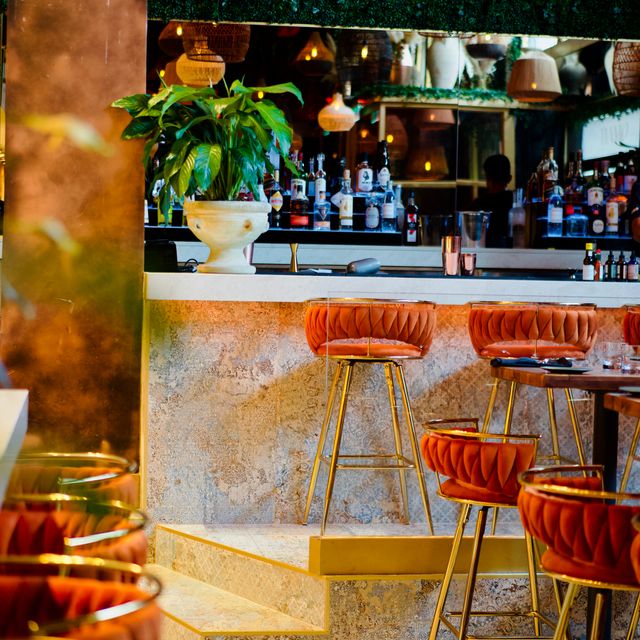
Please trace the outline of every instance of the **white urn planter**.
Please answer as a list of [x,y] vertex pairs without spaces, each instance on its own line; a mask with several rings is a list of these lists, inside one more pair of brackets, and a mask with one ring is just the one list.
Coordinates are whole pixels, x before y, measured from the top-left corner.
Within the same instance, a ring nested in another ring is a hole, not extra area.
[[265,202],[227,201],[209,201],[185,200],[184,207],[188,226],[197,238],[209,246],[210,252],[207,262],[198,266],[198,271],[206,273],[253,274],[256,270],[254,266],[249,264],[243,252],[244,248],[250,244],[269,228],[268,215],[271,206]]
[[460,75],[460,66],[465,63],[462,59],[463,55],[463,51],[460,39],[456,37],[434,37],[431,45],[428,50],[427,62],[427,66],[431,79],[432,87],[437,88],[454,89]]

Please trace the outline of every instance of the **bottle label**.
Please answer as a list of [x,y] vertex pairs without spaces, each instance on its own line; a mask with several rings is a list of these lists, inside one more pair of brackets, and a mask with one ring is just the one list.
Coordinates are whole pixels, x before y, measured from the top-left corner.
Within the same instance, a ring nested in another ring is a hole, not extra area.
[[406,213],[406,243],[417,243],[417,231],[418,229],[417,214],[413,213]]
[[627,267],[627,280],[630,281],[637,281],[638,279],[638,264],[634,264],[630,263]]
[[395,219],[396,215],[396,208],[394,202],[390,202],[388,203],[384,203],[382,211],[382,219]]
[[634,175],[628,175],[624,176],[624,190],[626,193],[630,193],[637,179],[637,175],[633,174]]
[[345,194],[342,193],[342,191],[338,191],[330,198],[331,202],[335,207],[339,209],[341,208],[341,204],[344,198],[345,198]]
[[604,197],[604,192],[602,187],[590,187],[587,192],[587,201],[589,206],[600,205],[603,203]]
[[373,182],[373,171],[369,168],[363,168],[358,170],[357,177],[357,191],[364,192],[369,192],[372,190]]
[[552,224],[562,224],[563,220],[563,211],[562,207],[549,207],[548,212],[548,222]]
[[606,202],[606,225],[607,231],[615,231],[617,234],[619,223],[619,209],[618,202],[614,201]]
[[303,198],[306,194],[306,183],[303,179],[297,178],[292,178],[291,185],[292,199],[299,199]]
[[380,219],[380,215],[378,207],[374,204],[369,204],[365,211],[365,227],[368,229],[377,229],[379,225]]
[[353,197],[350,195],[344,195],[339,205],[339,216],[342,226],[353,226]]
[[269,202],[273,210],[277,212],[282,208],[283,204],[283,197],[279,190],[275,192],[273,194],[272,192]]
[[595,277],[595,269],[593,264],[588,264],[590,265],[583,265],[583,281],[593,281]]
[[324,200],[322,203],[317,200],[316,201],[314,213],[314,229],[321,230],[330,230],[330,224],[329,205]]
[[389,182],[390,178],[390,170],[386,167],[382,167],[378,172],[378,181],[381,187],[386,188]]
[[315,181],[311,180],[310,180],[307,185],[307,192],[308,196],[312,196],[315,197]]
[[315,194],[317,198],[320,198],[322,193],[322,198],[325,199],[326,189],[326,178],[317,178],[315,181]]
[[290,216],[290,227],[306,227],[309,223],[309,219],[308,214],[296,214],[292,213]]
[[601,219],[601,218],[597,218],[592,221],[591,228],[593,233],[597,235],[601,234],[604,232],[605,226],[604,220]]

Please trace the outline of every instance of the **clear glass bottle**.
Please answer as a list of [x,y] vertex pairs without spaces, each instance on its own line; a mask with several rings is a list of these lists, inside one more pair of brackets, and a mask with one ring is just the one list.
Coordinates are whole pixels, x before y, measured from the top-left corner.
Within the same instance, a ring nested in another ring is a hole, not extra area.
[[561,237],[563,234],[563,214],[562,197],[560,193],[560,188],[555,186],[549,198],[547,206],[547,236],[552,237]]
[[383,232],[395,232],[397,229],[397,214],[396,199],[393,186],[393,182],[389,180],[386,185],[386,189],[384,195],[384,201],[382,209],[382,223],[381,227]]
[[522,193],[522,189],[517,189],[513,195],[513,205],[509,212],[508,219],[510,235],[513,241],[513,248],[525,248],[526,244],[526,212],[523,206]]
[[386,140],[378,142],[376,165],[376,180],[379,185],[382,192],[386,192],[391,177],[390,172],[390,166],[388,149]]
[[317,193],[314,201],[313,214],[313,226],[314,230],[322,231],[326,231],[330,230],[330,204],[326,198],[326,191],[324,190]]
[[630,158],[627,164],[624,179],[624,193],[630,194],[635,183],[637,179],[637,175],[635,166],[632,158]]
[[341,196],[338,204],[339,212],[340,230],[353,231],[353,192],[351,188],[350,170],[346,169],[344,171],[341,190],[339,192]]
[[315,183],[314,187],[315,191],[315,197],[317,198],[323,195],[326,201],[327,183],[327,177],[323,167],[325,156],[321,153],[317,155],[317,169],[315,173]]
[[356,169],[356,192],[363,193],[369,193],[373,188],[373,171],[368,162],[368,154],[363,152],[362,158]]

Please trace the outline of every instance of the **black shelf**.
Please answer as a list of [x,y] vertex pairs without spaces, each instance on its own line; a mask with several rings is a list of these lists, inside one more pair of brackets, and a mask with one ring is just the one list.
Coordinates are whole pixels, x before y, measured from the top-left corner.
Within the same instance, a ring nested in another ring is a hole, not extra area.
[[543,235],[538,240],[536,244],[537,248],[555,249],[562,250],[585,250],[585,243],[595,243],[597,248],[603,251],[631,251],[632,247],[632,241],[630,236],[616,237],[607,236],[561,237],[551,237]]

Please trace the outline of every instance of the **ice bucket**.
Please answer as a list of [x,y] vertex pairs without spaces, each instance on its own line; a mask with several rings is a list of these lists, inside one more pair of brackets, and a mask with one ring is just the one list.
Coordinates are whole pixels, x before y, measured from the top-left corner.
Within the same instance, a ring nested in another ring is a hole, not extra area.
[[490,212],[482,211],[458,211],[462,233],[462,246],[470,248],[485,247],[487,230],[490,222]]

